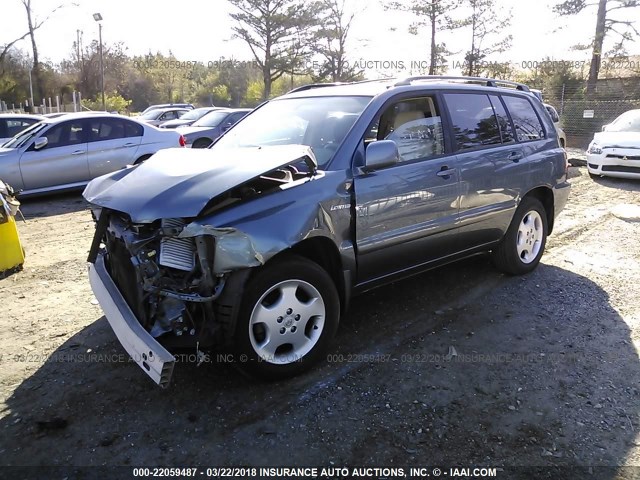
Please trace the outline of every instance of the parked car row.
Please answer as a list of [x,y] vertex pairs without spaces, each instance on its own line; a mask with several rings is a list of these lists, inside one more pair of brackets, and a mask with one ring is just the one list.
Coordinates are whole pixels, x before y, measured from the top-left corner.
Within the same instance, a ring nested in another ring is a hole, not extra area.
[[0,178],[24,195],[35,194],[83,187],[93,178],[118,170],[130,164],[139,164],[161,149],[185,146],[184,137],[174,130],[162,130],[127,117],[111,114],[98,114],[88,115],[77,113],[50,119],[44,119],[32,125],[5,143],[0,148]]

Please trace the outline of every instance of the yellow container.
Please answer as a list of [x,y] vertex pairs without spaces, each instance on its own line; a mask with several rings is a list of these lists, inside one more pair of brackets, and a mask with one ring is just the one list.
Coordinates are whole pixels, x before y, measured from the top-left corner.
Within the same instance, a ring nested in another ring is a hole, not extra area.
[[[5,222],[0,224],[0,275],[4,272],[16,268],[21,267],[24,262],[24,252],[20,240],[15,220],[13,216],[2,215],[0,216]],[[0,208],[2,208],[1,203]]]

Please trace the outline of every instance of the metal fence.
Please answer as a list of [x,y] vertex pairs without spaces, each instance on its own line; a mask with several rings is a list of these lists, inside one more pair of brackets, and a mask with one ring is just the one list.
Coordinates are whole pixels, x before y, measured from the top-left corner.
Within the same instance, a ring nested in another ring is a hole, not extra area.
[[570,87],[566,85],[561,85],[554,89],[543,92],[545,102],[553,105],[557,110],[560,116],[560,124],[567,136],[567,143],[568,147],[586,148],[595,133],[601,131],[603,126],[610,123],[621,114],[632,109],[640,109],[640,83],[640,79],[630,83],[634,88],[608,84],[598,86],[596,93],[589,99],[584,99],[584,85],[574,85]]

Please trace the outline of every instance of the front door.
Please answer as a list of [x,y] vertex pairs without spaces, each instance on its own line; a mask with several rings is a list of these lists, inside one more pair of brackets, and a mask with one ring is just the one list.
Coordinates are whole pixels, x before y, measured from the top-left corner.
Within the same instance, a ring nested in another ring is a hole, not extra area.
[[400,101],[386,108],[363,141],[368,145],[377,140],[392,140],[397,144],[400,157],[398,164],[372,172],[357,174],[354,180],[356,211],[356,246],[358,254],[358,283],[362,283],[409,269],[449,255],[456,250],[456,226],[459,202],[459,174],[455,156],[446,153],[440,110],[435,97],[425,96]]
[[20,168],[24,182],[25,190],[30,190],[62,185],[69,185],[88,181],[90,179],[87,161],[87,145],[85,123],[85,119],[76,119],[57,123],[41,133],[39,137],[47,137],[48,142],[46,146],[37,151],[33,149],[33,141],[20,157]]

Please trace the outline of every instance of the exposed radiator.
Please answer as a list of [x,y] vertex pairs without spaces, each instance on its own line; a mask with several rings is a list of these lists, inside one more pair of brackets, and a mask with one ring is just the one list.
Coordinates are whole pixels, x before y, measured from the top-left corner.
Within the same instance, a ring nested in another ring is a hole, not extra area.
[[[165,238],[161,240],[159,263],[164,266],[186,271],[191,271],[195,265],[195,246],[193,238]],[[183,227],[185,223],[182,219],[176,218],[162,219],[162,228],[176,228]]]

